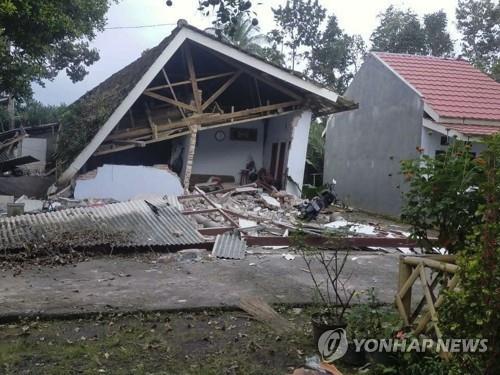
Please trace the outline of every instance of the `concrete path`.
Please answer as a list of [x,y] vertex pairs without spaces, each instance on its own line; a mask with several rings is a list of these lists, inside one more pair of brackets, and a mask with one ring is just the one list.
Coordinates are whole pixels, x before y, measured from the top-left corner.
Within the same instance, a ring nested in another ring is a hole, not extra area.
[[[52,316],[104,312],[151,310],[168,310],[190,308],[236,306],[240,297],[250,295],[262,296],[266,301],[298,304],[311,302],[313,298],[311,278],[300,255],[293,260],[286,260],[278,252],[262,255],[248,255],[241,261],[204,259],[200,260],[180,260],[178,256],[166,259],[139,257],[109,257],[92,259],[75,265],[35,268],[14,276],[10,270],[0,274],[0,319],[32,315]],[[397,285],[398,259],[397,255],[355,252],[350,254],[344,276],[352,275],[348,282],[349,288],[361,291],[374,286],[381,301],[392,303]]]

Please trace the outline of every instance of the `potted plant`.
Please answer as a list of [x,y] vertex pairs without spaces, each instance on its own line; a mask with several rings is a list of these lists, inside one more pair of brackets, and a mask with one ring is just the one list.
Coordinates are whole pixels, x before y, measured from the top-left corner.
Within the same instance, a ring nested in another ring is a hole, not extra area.
[[346,312],[354,295],[354,291],[347,291],[346,284],[349,278],[344,278],[343,274],[349,254],[348,250],[343,244],[342,238],[334,233],[330,234],[328,240],[323,246],[329,250],[322,250],[316,247],[309,246],[306,241],[304,232],[300,231],[295,237],[295,242],[297,249],[300,253],[306,265],[314,286],[314,293],[318,303],[318,310],[312,316],[311,321],[313,329],[313,339],[316,344],[321,336],[325,331],[341,328],[346,329],[347,325],[345,318]]
[[[395,310],[388,306],[384,306],[377,298],[373,287],[367,291],[368,297],[368,301],[361,301],[361,292],[358,296],[358,303],[351,308],[346,315],[346,320],[348,323],[349,338],[358,340],[367,339],[385,339],[392,338],[402,325],[401,319]],[[362,351],[353,356],[353,360],[361,362],[366,357],[372,362],[384,364],[390,364],[393,359],[391,353],[381,352],[365,353]]]

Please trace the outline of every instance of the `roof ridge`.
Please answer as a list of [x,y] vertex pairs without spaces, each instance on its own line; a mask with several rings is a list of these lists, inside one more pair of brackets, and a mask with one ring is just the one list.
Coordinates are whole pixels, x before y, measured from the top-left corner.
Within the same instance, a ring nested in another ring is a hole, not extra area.
[[462,57],[460,56],[456,57],[442,57],[430,55],[413,54],[407,53],[399,53],[380,51],[371,51],[371,53],[379,55],[379,56],[384,55],[389,55],[405,57],[419,58],[426,59],[442,60],[446,61],[463,62],[470,64],[470,62]]

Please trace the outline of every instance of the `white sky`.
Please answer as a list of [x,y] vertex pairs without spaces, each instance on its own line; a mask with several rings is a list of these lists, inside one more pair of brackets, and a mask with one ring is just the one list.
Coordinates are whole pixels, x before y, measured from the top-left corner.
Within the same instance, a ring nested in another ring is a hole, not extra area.
[[[202,16],[197,10],[198,0],[173,0],[175,6],[167,7],[164,0],[122,0],[117,4],[113,5],[108,14],[108,27],[160,24],[168,23],[174,25],[150,28],[107,30],[97,36],[92,45],[100,51],[101,59],[89,68],[90,73],[85,77],[84,81],[73,84],[63,71],[53,82],[48,82],[44,88],[34,84],[35,98],[46,104],[71,103],[115,72],[134,60],[147,48],[153,47],[172,31],[178,19],[183,18],[193,25],[202,29],[211,25],[211,19]],[[448,14],[449,30],[457,45],[459,37],[455,24],[455,10],[458,0],[319,0],[329,13],[334,13],[337,17],[340,25],[348,34],[361,34],[367,43],[371,34],[378,23],[377,15],[392,4],[399,7],[412,8],[419,16],[442,9]],[[271,8],[286,3],[286,0],[254,0],[253,4],[262,3],[253,7],[257,13],[262,33],[274,28],[274,23]]]

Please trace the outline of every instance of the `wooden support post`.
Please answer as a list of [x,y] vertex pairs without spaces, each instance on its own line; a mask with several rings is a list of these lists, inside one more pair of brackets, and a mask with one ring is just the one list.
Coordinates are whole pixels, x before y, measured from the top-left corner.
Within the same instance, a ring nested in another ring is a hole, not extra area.
[[[399,277],[398,294],[399,294],[406,282],[410,277],[412,273],[412,266],[404,262],[404,256],[401,256],[399,263]],[[404,309],[405,314],[408,319],[411,315],[411,286],[410,288],[401,299],[402,305],[401,307]]]
[[193,125],[189,127],[190,133],[190,137],[189,144],[188,153],[184,178],[184,189],[187,194],[189,191],[190,180],[192,171],[192,167],[193,165],[196,146],[197,133],[200,125]]
[[158,135],[157,127],[155,123],[153,122],[150,109],[146,101],[145,104],[145,110],[149,125],[150,125],[151,130],[153,139],[157,139]]

